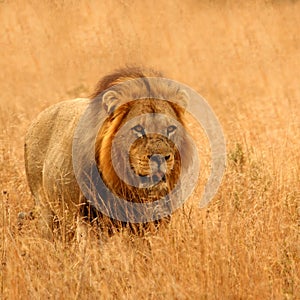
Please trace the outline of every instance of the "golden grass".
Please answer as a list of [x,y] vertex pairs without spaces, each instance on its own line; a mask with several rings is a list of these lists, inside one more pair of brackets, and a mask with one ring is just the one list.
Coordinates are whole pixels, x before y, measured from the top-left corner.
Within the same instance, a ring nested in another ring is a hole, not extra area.
[[[24,2],[4,0],[0,2],[0,45],[2,52],[0,59],[0,188],[2,192],[0,206],[0,299],[238,299],[300,299],[300,63],[300,1],[246,1],[242,3],[231,1],[158,1],[150,2],[117,0],[102,4],[97,1],[32,1]],[[35,221],[27,221],[22,230],[18,230],[17,217],[18,211],[29,211],[33,204],[25,178],[23,156],[23,139],[27,126],[39,112],[52,103],[77,96],[87,96],[101,75],[126,64],[141,64],[161,69],[169,77],[188,84],[206,97],[223,125],[228,147],[228,163],[222,186],[214,200],[206,209],[197,209],[200,188],[184,209],[175,214],[170,226],[154,236],[147,236],[143,239],[131,238],[125,233],[115,235],[101,246],[91,237],[84,254],[78,250],[78,245],[57,239],[53,243],[39,237]]]

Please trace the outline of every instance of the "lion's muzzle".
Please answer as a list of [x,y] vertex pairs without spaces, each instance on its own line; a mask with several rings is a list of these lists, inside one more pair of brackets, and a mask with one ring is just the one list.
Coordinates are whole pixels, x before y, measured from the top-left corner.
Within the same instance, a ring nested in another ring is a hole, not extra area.
[[148,155],[151,172],[152,181],[157,182],[162,181],[160,180],[165,181],[165,174],[167,170],[167,160],[169,160],[171,156],[171,154],[169,154],[165,156],[159,154],[155,154],[153,155]]

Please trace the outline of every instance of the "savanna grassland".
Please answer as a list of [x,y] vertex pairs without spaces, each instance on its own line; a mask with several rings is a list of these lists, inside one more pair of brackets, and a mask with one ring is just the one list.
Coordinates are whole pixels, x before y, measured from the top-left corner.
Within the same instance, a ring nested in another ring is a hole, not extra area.
[[[0,299],[300,299],[300,1],[200,1],[194,0],[176,1],[24,1],[2,0],[0,4],[0,188]],[[36,228],[36,220],[26,221],[20,231],[17,218],[19,211],[30,211],[34,204],[26,182],[23,154],[24,135],[30,123],[38,113],[50,105],[66,99],[90,95],[100,77],[120,67],[133,64],[156,68],[164,72],[165,76],[189,85],[206,98],[221,122],[227,143],[227,165],[222,184],[214,200],[205,209],[199,209],[197,205],[203,189],[200,185],[184,208],[175,213],[170,226],[153,235],[137,238],[130,237],[126,232],[115,235],[101,245],[91,236],[85,252],[79,251],[76,242],[68,242],[61,238],[51,241],[43,239]]]

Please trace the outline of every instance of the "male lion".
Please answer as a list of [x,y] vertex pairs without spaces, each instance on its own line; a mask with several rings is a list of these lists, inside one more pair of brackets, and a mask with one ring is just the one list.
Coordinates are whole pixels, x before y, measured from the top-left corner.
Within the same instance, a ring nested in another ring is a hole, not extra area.
[[[134,203],[143,203],[152,202],[167,196],[176,186],[183,168],[188,168],[192,161],[192,152],[190,142],[185,134],[184,114],[188,99],[186,91],[165,82],[157,83],[150,82],[149,77],[161,77],[158,73],[137,68],[126,68],[105,77],[100,81],[91,99],[77,99],[58,103],[43,111],[31,125],[25,139],[25,160],[27,179],[35,201],[35,206],[45,226],[47,235],[52,233],[55,223],[65,235],[73,231],[74,220],[79,217],[89,221],[96,221],[102,230],[106,229],[110,232],[115,228],[126,226],[137,233],[151,224],[159,225],[162,221],[167,220],[167,216],[153,222],[147,222],[141,226],[130,222],[114,220],[98,209],[96,201],[87,198],[79,187],[76,177],[72,152],[72,144],[76,139],[79,162],[84,170],[86,164],[84,155],[86,148],[93,147],[94,160],[103,181],[113,195]],[[76,136],[76,129],[88,107],[89,111],[80,136]],[[106,118],[94,139],[92,132],[103,114]],[[102,195],[103,202],[108,201],[106,197]],[[131,82],[126,86],[121,85],[126,82]]]

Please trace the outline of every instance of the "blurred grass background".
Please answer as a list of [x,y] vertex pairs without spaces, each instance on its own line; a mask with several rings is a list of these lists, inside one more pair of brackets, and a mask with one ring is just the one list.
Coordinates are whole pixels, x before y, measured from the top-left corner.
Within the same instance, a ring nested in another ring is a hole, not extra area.
[[[300,114],[300,2],[287,0],[255,1],[143,1],[19,1],[1,0],[0,5],[0,188],[2,192],[0,223],[0,298],[7,299],[134,299],[300,299]],[[39,112],[51,104],[70,98],[90,95],[97,81],[104,75],[122,66],[133,64],[156,68],[164,72],[165,76],[189,85],[207,99],[223,126],[228,148],[228,164],[223,183],[217,196],[206,209],[200,210],[194,204],[200,196],[196,193],[188,206],[175,215],[169,228],[155,235],[133,240],[126,233],[115,236],[100,247],[92,238],[85,254],[79,253],[75,243],[67,244],[59,240],[51,243],[40,238],[32,220],[19,232],[17,224],[17,213],[22,210],[28,210],[34,205],[25,180],[23,153],[23,139],[28,125]]]

